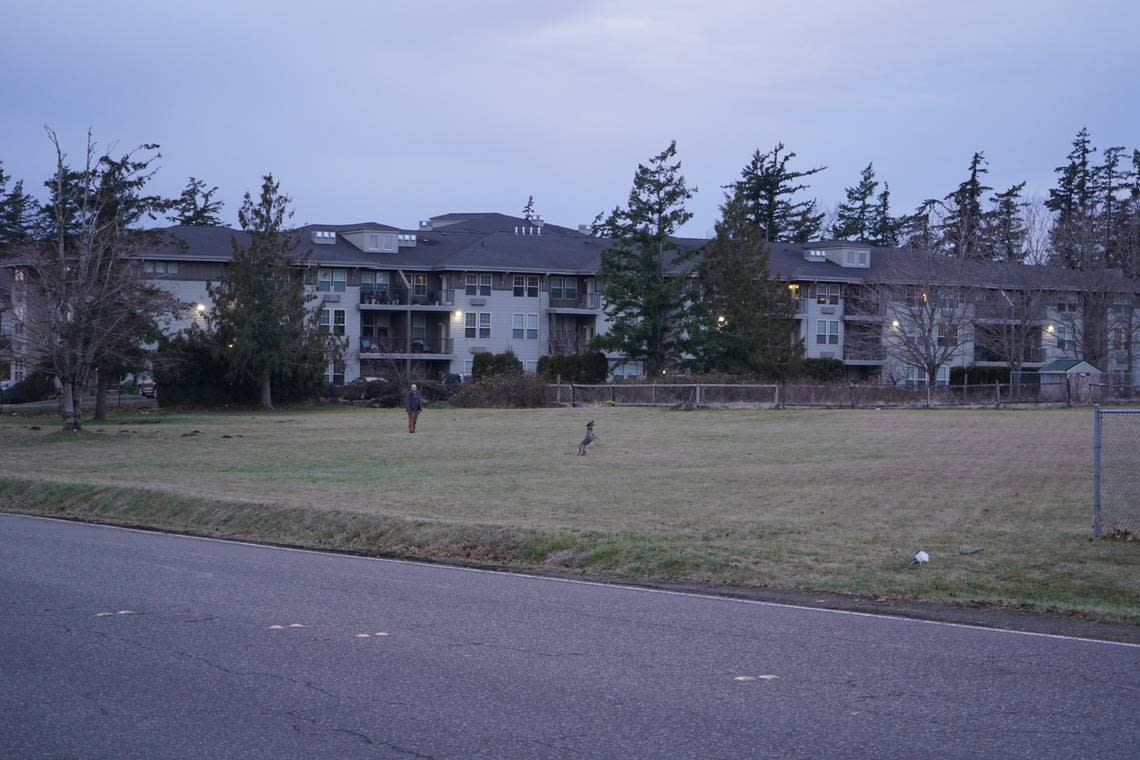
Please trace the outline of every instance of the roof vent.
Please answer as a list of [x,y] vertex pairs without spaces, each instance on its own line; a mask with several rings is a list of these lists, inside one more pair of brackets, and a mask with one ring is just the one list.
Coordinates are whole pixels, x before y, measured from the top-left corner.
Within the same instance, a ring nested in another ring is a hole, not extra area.
[[826,253],[825,251],[817,249],[805,249],[803,254],[806,261],[822,262],[827,260]]
[[335,231],[314,230],[311,235],[311,239],[314,244],[325,245],[331,245],[335,244],[337,235]]
[[431,231],[433,228],[433,223],[431,219],[427,220],[421,220],[419,223],[419,229],[422,231]]
[[590,225],[584,224],[578,224],[578,232],[582,234],[589,235],[591,231],[590,229]]

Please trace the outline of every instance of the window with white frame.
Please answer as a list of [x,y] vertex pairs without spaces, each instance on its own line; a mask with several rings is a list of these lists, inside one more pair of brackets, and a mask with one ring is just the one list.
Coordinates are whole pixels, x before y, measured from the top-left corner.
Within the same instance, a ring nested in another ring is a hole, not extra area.
[[1079,309],[1079,298],[1076,294],[1066,293],[1058,293],[1057,311],[1060,313],[1076,313]]
[[[905,379],[907,383],[917,385],[926,385],[928,381],[928,376],[926,368],[908,365],[905,369]],[[936,373],[936,385],[941,386],[949,385],[949,376],[950,368],[947,366],[940,366]]]
[[478,329],[478,335],[479,339],[489,339],[491,336],[491,312],[479,312]]
[[336,362],[329,365],[327,369],[326,378],[330,384],[339,386],[345,383],[345,362]]
[[322,309],[320,313],[318,324],[318,331],[322,333],[329,333],[331,330],[331,310],[327,309]]
[[473,359],[469,359],[464,361],[463,366],[463,376],[471,376],[473,372]]
[[817,320],[816,342],[820,345],[835,345],[839,343],[839,320]]
[[525,339],[525,314],[521,313],[514,313],[512,316],[512,339]]
[[413,296],[423,297],[427,295],[427,274],[415,274],[412,276],[413,292]]
[[941,323],[936,326],[936,344],[941,347],[945,346],[948,347],[957,346],[959,342],[958,337],[958,325],[949,323]]
[[465,324],[464,337],[470,339],[477,338],[477,312],[466,312],[464,316]]
[[538,319],[538,314],[526,314],[526,338],[530,340],[537,340],[539,336]]
[[474,273],[465,273],[465,295],[470,296],[474,296],[478,295],[478,274]]
[[347,270],[341,269],[323,269],[318,269],[317,286],[317,290],[321,292],[344,292],[346,288],[347,278]]
[[512,280],[513,288],[513,297],[526,297],[526,277],[523,275],[514,275]]
[[816,299],[818,304],[823,305],[836,305],[839,303],[841,291],[841,284],[837,283],[817,283],[816,288]]
[[526,282],[526,296],[530,298],[538,298],[539,292],[540,278],[536,275],[528,275]]
[[528,373],[533,374],[537,372],[537,361],[527,360],[529,361],[524,361],[524,371]]
[[336,309],[332,311],[333,322],[332,320],[332,334],[341,336],[345,335],[346,325],[346,311],[343,309]]
[[1069,325],[1059,325],[1055,327],[1056,343],[1057,350],[1067,350],[1073,348],[1072,329]]
[[551,290],[550,298],[553,300],[577,300],[578,284],[576,278],[567,276],[555,276],[550,278],[550,286]]

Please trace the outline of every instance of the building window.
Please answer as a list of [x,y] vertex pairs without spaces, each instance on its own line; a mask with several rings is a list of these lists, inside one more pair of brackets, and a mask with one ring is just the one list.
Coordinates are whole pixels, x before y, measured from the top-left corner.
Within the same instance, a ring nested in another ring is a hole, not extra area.
[[320,313],[318,327],[318,331],[322,333],[330,333],[331,315],[329,309],[322,309]]
[[333,318],[332,329],[333,334],[341,336],[345,335],[346,321],[346,311],[342,309],[335,309],[332,314]]
[[178,270],[178,262],[172,261],[144,261],[143,266],[144,273],[165,274],[176,274]]
[[837,283],[828,284],[824,283],[817,283],[816,288],[816,299],[818,304],[823,305],[838,305],[840,299],[841,285]]
[[536,275],[527,276],[526,285],[526,296],[532,298],[537,298],[539,294],[539,277]]
[[559,276],[552,276],[550,279],[550,300],[561,300],[563,297],[563,278]]
[[464,337],[466,338],[473,339],[477,337],[477,314],[474,312],[468,312],[464,315],[465,319],[465,326]]
[[492,275],[488,273],[479,275],[479,295],[484,296],[490,296],[492,291]]
[[332,270],[328,269],[319,269],[317,279],[317,289],[321,292],[329,292],[332,288]]
[[1077,296],[1069,294],[1060,294],[1058,298],[1057,309],[1058,313],[1074,313],[1078,311],[1079,305]]
[[368,233],[368,250],[373,251],[379,250],[381,246],[380,243],[380,235],[376,233]]
[[479,312],[478,329],[478,337],[481,339],[489,339],[491,336],[491,312]]
[[537,372],[537,361],[524,361],[524,371],[527,373],[533,374]]
[[467,273],[465,276],[465,295],[470,296],[476,296],[478,293],[478,275],[473,273]]
[[1119,327],[1115,327],[1113,330],[1113,349],[1119,351],[1124,350],[1128,350],[1130,341],[1127,340],[1125,328]]
[[526,315],[521,313],[512,314],[512,339],[520,339],[520,340],[525,338],[525,319]]
[[817,327],[816,338],[817,344],[826,345],[827,341],[827,320],[817,320]]
[[1058,350],[1066,350],[1072,347],[1072,337],[1071,328],[1068,326],[1058,326],[1056,329],[1056,345]]
[[427,281],[426,274],[414,274],[412,279],[413,285],[413,295],[419,297],[423,297],[427,295]]
[[471,376],[473,372],[473,360],[469,359],[464,361],[463,366],[463,376]]
[[329,365],[327,377],[330,383],[337,386],[344,385],[345,381],[345,364],[342,362],[337,362]]
[[526,314],[526,339],[537,340],[539,331],[538,326],[538,314]]
[[953,324],[946,323],[942,323],[937,326],[937,345],[941,347],[952,347],[958,345],[958,326]]
[[816,338],[817,344],[822,345],[830,344],[835,345],[839,343],[839,320],[818,320]]
[[550,298],[553,300],[576,300],[577,296],[578,284],[576,278],[555,276],[557,277],[551,277],[550,282],[551,293]]
[[513,275],[513,297],[526,297],[526,277],[521,275]]

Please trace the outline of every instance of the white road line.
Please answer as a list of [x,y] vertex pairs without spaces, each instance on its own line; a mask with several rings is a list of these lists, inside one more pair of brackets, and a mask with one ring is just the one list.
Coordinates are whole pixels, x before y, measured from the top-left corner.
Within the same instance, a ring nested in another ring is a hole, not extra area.
[[413,560],[365,556],[303,548],[268,545],[244,541],[166,532],[156,529],[145,529],[79,521],[47,516],[0,512],[4,516],[96,527],[165,537],[232,544],[267,550],[284,551],[358,560],[400,564],[441,570],[515,577],[538,581],[554,582],[692,598],[757,606],[802,610],[812,612],[959,628],[977,631],[1079,642],[1140,649],[1140,644],[1056,634],[998,628],[979,625],[913,618],[893,614],[814,607],[789,603],[747,599],[692,592],[650,588],[623,584],[545,576],[514,571],[474,568]]

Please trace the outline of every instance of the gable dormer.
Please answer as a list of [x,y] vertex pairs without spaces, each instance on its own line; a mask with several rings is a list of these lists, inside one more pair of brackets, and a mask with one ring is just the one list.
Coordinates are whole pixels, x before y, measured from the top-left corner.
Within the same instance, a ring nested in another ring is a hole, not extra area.
[[829,261],[841,267],[866,269],[870,267],[871,255],[871,250],[869,246],[846,241],[822,242],[805,244],[803,251],[803,256],[806,261],[820,263]]

